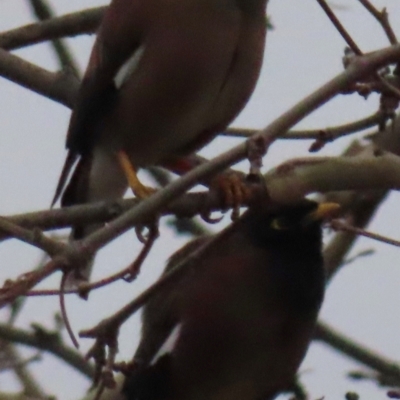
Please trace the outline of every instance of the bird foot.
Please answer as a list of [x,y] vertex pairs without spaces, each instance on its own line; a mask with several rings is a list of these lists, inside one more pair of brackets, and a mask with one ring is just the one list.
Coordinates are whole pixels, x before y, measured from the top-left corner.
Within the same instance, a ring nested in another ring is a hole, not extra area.
[[251,190],[246,183],[244,175],[236,172],[230,172],[232,173],[222,174],[218,176],[212,181],[211,186],[215,188],[222,196],[224,208],[232,208],[231,220],[235,220],[239,217],[240,213],[240,207],[246,204],[251,196]]
[[135,168],[132,164],[128,156],[125,151],[119,151],[117,155],[120,165],[125,175],[128,182],[129,186],[132,190],[135,196],[140,199],[144,199],[152,195],[157,190],[153,188],[143,185],[137,176],[137,172]]

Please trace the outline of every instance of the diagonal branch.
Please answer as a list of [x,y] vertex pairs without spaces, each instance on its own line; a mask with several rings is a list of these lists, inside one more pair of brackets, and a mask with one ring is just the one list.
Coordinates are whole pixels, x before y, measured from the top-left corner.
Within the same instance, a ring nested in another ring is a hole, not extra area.
[[[54,37],[51,41],[52,46],[56,54],[62,69],[69,69],[77,78],[81,75],[78,67],[71,52],[66,43],[62,40]],[[33,11],[37,18],[42,21],[51,19],[55,16],[49,4],[44,0],[29,0]]]
[[74,349],[68,347],[63,344],[60,338],[45,332],[30,332],[5,324],[0,324],[0,338],[13,343],[18,343],[48,352],[54,355],[73,367],[87,377],[92,379],[94,371],[93,367]]
[[334,349],[375,370],[386,376],[393,378],[400,382],[400,365],[373,352],[371,350],[340,333],[326,324],[320,321],[317,326],[315,334],[315,340],[321,341],[334,348]]
[[369,0],[358,0],[368,11],[379,23],[382,27],[388,39],[391,44],[397,44],[398,41],[394,32],[389,22],[388,13],[385,7],[381,12],[375,7],[371,4]]
[[51,40],[64,37],[71,37],[83,34],[94,33],[100,22],[106,7],[98,7],[72,13],[57,17],[38,23],[31,24],[11,30],[6,32],[0,33],[0,47],[7,50],[13,50]]
[[[67,267],[71,264],[87,260],[98,250],[113,240],[121,234],[144,219],[148,221],[176,198],[205,178],[210,177],[230,166],[246,158],[249,144],[248,141],[199,166],[157,192],[121,216],[112,221],[105,227],[93,233],[80,242],[69,245],[65,253],[57,257],[35,273],[24,277],[23,281],[3,289],[0,299],[0,305],[4,305],[26,292],[50,274],[59,269]],[[398,59],[400,51],[400,46],[392,46],[392,47],[363,56],[352,62],[346,70],[300,102],[269,125],[252,139],[257,143],[264,143],[266,150],[276,138],[282,135],[298,122],[338,94],[348,88],[350,84],[372,73],[384,65]]]
[[79,81],[73,74],[64,72],[58,73],[53,73],[46,70],[17,56],[13,55],[7,51],[0,48],[0,75],[15,83],[66,106],[72,109],[79,85]]

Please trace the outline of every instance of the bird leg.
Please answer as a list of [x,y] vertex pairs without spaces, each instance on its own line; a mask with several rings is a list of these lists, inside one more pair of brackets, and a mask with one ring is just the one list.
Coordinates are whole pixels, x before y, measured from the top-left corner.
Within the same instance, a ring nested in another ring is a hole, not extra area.
[[[233,220],[237,219],[240,214],[240,207],[246,205],[252,193],[247,181],[244,173],[234,170],[228,169],[212,178],[201,182],[200,183],[219,193],[222,199],[223,207],[225,209],[233,208],[231,218]],[[164,167],[180,175],[182,175],[208,160],[196,155],[186,157],[178,157],[163,164]],[[203,218],[207,221],[209,219]]]
[[137,175],[137,172],[135,168],[132,164],[128,156],[125,151],[122,150],[117,153],[117,157],[121,167],[126,177],[129,186],[137,198],[144,199],[148,197],[156,191],[154,188],[149,187],[142,184]]

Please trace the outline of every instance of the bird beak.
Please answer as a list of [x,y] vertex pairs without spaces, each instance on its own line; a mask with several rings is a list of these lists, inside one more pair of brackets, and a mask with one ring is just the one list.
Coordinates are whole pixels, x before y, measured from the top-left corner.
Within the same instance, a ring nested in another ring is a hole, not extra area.
[[303,222],[306,225],[313,222],[329,220],[339,215],[340,210],[340,206],[338,203],[328,202],[318,204],[317,209],[311,212],[304,217]]

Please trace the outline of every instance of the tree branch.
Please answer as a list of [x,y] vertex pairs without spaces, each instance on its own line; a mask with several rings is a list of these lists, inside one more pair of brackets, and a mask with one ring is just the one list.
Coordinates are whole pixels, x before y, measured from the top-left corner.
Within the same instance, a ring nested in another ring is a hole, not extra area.
[[57,17],[38,23],[31,24],[8,31],[0,34],[0,47],[7,50],[13,50],[51,40],[64,37],[71,37],[87,33],[94,33],[98,26],[105,11],[106,7],[98,7],[72,13]]
[[392,361],[376,354],[366,347],[345,336],[326,324],[320,321],[317,326],[315,334],[315,339],[323,342],[334,348],[334,349],[375,370],[386,376],[393,378],[400,382],[400,365],[395,363]]
[[51,353],[73,367],[87,377],[92,378],[94,374],[94,369],[77,351],[64,345],[59,336],[40,330],[32,333],[9,325],[0,323],[0,338],[9,342],[22,344]]
[[[75,61],[66,43],[62,40],[58,38],[52,38],[51,41],[52,46],[56,54],[62,69],[67,69],[71,71],[76,77],[80,77],[80,72],[78,66]],[[29,0],[33,11],[35,15],[40,21],[47,20],[54,18],[54,14],[52,10],[50,5],[44,0]]]

